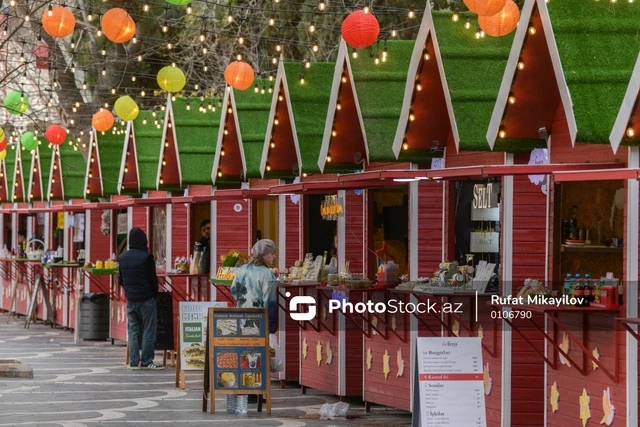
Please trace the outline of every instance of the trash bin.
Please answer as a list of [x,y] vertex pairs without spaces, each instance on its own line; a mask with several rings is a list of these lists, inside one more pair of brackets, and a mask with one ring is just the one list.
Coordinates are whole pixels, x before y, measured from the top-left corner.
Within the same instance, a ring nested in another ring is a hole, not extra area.
[[101,293],[88,293],[83,295],[81,305],[80,332],[80,337],[85,340],[105,340],[109,338],[109,330],[110,324],[109,319],[110,307],[110,303],[108,295]]

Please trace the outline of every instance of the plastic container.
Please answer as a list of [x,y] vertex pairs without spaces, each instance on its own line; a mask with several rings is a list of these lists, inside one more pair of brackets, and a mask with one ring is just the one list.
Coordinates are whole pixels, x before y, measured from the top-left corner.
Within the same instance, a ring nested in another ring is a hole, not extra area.
[[227,400],[226,407],[227,413],[236,414],[246,414],[248,410],[248,395],[239,395],[231,394],[227,396]]

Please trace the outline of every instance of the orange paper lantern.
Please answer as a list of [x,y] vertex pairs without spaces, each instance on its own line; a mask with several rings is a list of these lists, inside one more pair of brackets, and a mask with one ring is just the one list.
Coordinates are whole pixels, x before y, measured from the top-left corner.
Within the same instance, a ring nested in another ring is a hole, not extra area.
[[135,36],[136,28],[136,24],[129,14],[124,9],[118,8],[112,8],[103,15],[101,23],[103,33],[108,39],[115,43],[123,43],[129,41]]
[[504,8],[498,13],[492,16],[478,16],[479,25],[486,34],[493,37],[499,37],[504,36],[512,32],[517,26],[520,15],[518,7],[512,0],[507,0]]
[[7,142],[6,138],[1,141],[0,142],[0,151],[4,151],[5,150],[7,146]]
[[92,116],[92,125],[97,131],[104,132],[112,128],[115,120],[113,114],[108,110],[102,108]]
[[224,74],[225,81],[232,87],[237,90],[246,90],[252,86],[254,79],[254,72],[251,66],[245,62],[235,61],[229,64],[226,68]]
[[45,132],[45,136],[50,143],[54,145],[61,145],[65,141],[67,137],[67,133],[64,127],[57,125],[52,125],[47,128]]
[[41,19],[42,25],[45,31],[51,36],[57,38],[63,38],[69,35],[73,32],[76,22],[73,13],[68,8],[59,6],[54,6],[49,10],[45,11]]
[[375,42],[379,34],[380,30],[379,24],[376,18],[370,12],[366,13],[362,10],[358,10],[348,15],[343,22],[341,28],[341,34],[347,44],[354,48],[366,48]]
[[480,16],[489,16],[494,15],[501,11],[504,7],[507,0],[464,0],[464,3],[471,12],[475,13]]

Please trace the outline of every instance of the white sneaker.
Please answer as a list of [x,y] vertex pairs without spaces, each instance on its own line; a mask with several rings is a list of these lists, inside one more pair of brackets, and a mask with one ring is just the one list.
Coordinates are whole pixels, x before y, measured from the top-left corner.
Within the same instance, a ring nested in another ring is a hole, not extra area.
[[161,370],[165,369],[164,366],[160,366],[155,364],[156,363],[152,363],[149,365],[145,366],[141,366],[140,370],[141,369],[157,370]]

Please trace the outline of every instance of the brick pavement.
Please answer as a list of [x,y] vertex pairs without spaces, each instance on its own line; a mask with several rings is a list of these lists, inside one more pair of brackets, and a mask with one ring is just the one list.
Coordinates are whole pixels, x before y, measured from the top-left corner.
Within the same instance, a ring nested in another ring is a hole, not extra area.
[[159,371],[129,371],[124,365],[125,346],[111,343],[85,341],[74,345],[72,332],[52,328],[38,323],[27,330],[23,329],[24,318],[12,319],[8,325],[6,313],[0,313],[0,359],[18,359],[30,365],[34,372],[34,379],[0,378],[0,426],[51,426],[74,427],[93,426],[99,424],[111,426],[143,426],[151,424],[172,424],[192,426],[217,425],[226,426],[233,422],[234,427],[255,426],[285,426],[289,427],[320,426],[409,426],[411,421],[410,414],[382,407],[375,407],[367,415],[361,402],[351,400],[348,421],[323,421],[318,419],[318,410],[323,404],[337,402],[337,397],[309,389],[307,395],[302,395],[299,388],[292,385],[283,390],[278,387],[279,382],[272,382],[272,412],[271,416],[257,413],[251,404],[249,415],[243,416],[225,413],[225,397],[216,398],[217,414],[201,413],[202,380],[200,375],[190,372],[187,377],[187,390],[182,391],[174,387],[175,370],[171,369]]

